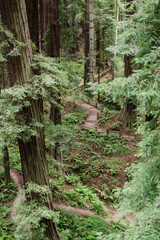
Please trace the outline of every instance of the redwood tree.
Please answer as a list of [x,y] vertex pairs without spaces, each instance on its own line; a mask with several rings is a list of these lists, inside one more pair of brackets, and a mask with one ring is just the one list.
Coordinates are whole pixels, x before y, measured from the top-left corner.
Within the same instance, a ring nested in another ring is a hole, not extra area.
[[38,0],[34,0],[34,2],[30,0],[25,0],[26,4],[27,14],[29,27],[30,35],[31,39],[36,46],[38,50],[39,48],[39,13]]
[[[124,123],[126,127],[128,127],[132,129],[136,119],[136,106],[132,101],[131,99],[127,99],[127,101],[125,103],[123,108],[120,113],[119,120],[123,122]],[[128,54],[124,55],[124,75],[127,79],[133,72],[132,65],[132,61],[134,56],[131,55],[131,54]],[[126,0],[127,4],[126,11],[126,17],[128,18],[132,15],[133,15],[134,12],[135,11],[130,9],[131,5],[134,1],[135,0]]]
[[[19,47],[20,54],[17,56],[13,56],[8,59],[9,63],[15,62],[13,65],[9,64],[9,68],[16,83],[20,85],[27,84],[32,75],[31,62],[32,64],[32,50],[29,30],[27,18],[26,6],[24,0],[0,0],[0,6],[2,18],[2,21],[7,27],[14,35],[15,39],[24,44]],[[36,126],[37,136],[32,136],[26,140],[21,134],[18,138],[18,143],[20,151],[21,162],[24,181],[25,186],[29,182],[35,183],[39,185],[45,185],[49,186],[49,179],[45,151],[44,137],[43,128]],[[28,107],[23,107],[23,109],[18,113],[16,118],[17,122],[22,120],[27,124],[31,123],[34,119],[37,122],[42,122],[42,115],[43,108],[41,99],[36,100],[29,98],[30,104]],[[46,225],[45,236],[52,240],[56,240],[60,239],[57,232],[55,224],[51,220],[47,219],[43,219],[41,223]],[[46,196],[48,204],[49,209],[53,209],[52,197],[51,194]]]
[[40,46],[40,51],[42,50],[46,51],[45,42],[45,40],[44,39],[46,34],[48,21],[48,1],[46,0],[39,0],[39,6],[40,22],[40,43],[39,48]]
[[49,56],[54,57],[59,57],[60,53],[60,36],[59,19],[59,0],[50,0],[49,5],[49,28],[50,32],[49,51]]

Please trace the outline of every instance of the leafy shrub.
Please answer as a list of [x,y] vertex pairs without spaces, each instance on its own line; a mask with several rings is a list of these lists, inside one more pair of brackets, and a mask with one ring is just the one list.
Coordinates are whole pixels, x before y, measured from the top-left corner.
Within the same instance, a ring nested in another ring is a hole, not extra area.
[[70,175],[66,175],[65,178],[67,182],[71,184],[76,182],[80,180],[80,177],[78,175],[72,174]]
[[107,224],[104,220],[97,216],[87,216],[79,218],[74,214],[72,213],[66,212],[63,210],[56,209],[58,210],[56,211],[60,211],[59,217],[59,221],[58,226],[60,232],[61,230],[62,240],[66,239],[64,240],[95,240],[97,239],[97,235],[98,233],[102,233],[103,234],[107,232],[108,225]]
[[[13,240],[13,235],[15,228],[15,226],[13,222],[9,220],[9,216],[11,212],[11,208],[10,205],[6,204],[6,203],[11,201],[14,199],[16,192],[16,187],[13,182],[14,181],[10,182],[6,187],[6,185],[4,181],[4,171],[1,167],[0,170],[0,214],[0,239]],[[5,203],[5,206],[4,204]]]
[[5,203],[13,200],[15,196],[17,191],[17,187],[13,182],[13,180],[11,180],[11,182],[7,185],[5,184],[4,179],[4,170],[0,168],[0,194],[1,192],[0,197],[0,201],[1,203]]
[[75,109],[73,113],[70,113],[64,116],[63,123],[64,125],[68,126],[69,124],[72,125],[84,123],[86,117],[86,113],[84,112],[85,111],[79,108],[78,108],[76,109]]
[[122,226],[118,223],[107,223],[101,218],[95,215],[89,216],[79,217],[72,213],[61,210],[57,208],[57,210],[59,213],[59,221],[58,226],[60,233],[61,231],[62,240],[100,240],[105,239],[106,236],[111,233],[119,232],[122,228]]
[[12,240],[14,239],[13,234],[15,230],[15,226],[13,222],[8,219],[11,212],[11,209],[9,205],[8,204],[4,206],[2,205],[4,204],[0,203],[0,213],[1,211],[0,218],[0,239],[8,240]]

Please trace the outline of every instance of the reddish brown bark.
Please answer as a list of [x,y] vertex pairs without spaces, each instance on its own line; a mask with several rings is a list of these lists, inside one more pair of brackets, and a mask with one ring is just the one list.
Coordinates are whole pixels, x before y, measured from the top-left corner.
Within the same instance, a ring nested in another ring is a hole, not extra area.
[[49,55],[52,57],[59,57],[60,53],[60,37],[59,32],[60,34],[59,21],[59,0],[50,0],[49,7],[49,18],[50,34],[50,38]]
[[[15,39],[24,44],[20,49],[20,56],[14,56],[9,58],[8,61],[10,64],[10,69],[14,78],[14,80],[17,84],[22,85],[28,82],[32,75],[31,65],[32,61],[32,50],[29,30],[27,18],[26,8],[24,0],[0,0],[0,6],[2,17],[2,21],[6,24],[8,28],[14,35]],[[33,182],[40,185],[45,185],[49,186],[49,179],[45,151],[44,136],[44,132],[42,127],[36,127],[37,136],[28,136],[28,139],[23,137],[26,137],[26,133],[19,135],[18,140],[19,145],[24,183]],[[28,124],[32,122],[32,120],[42,123],[41,115],[43,108],[41,99],[35,100],[29,99],[30,103],[30,106],[22,109],[17,115],[16,118],[17,123],[21,123],[23,118],[23,124]],[[45,233],[45,236],[53,240],[58,240],[60,239],[57,232],[56,227],[54,223],[48,219],[44,219],[41,221],[47,225]],[[52,197],[50,193],[50,195],[46,196],[48,204],[49,209],[53,209]],[[13,61],[15,65],[11,65]]]

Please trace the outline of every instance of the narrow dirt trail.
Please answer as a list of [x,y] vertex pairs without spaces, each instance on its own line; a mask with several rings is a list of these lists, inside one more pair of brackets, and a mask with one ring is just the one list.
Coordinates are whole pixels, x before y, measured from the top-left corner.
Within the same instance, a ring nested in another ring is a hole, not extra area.
[[[16,205],[17,207],[18,202],[24,198],[24,193],[20,192],[23,188],[23,178],[21,174],[16,170],[10,170],[11,177],[12,177],[14,182],[18,187],[18,192],[12,203],[11,219],[18,225],[18,222],[16,218],[17,214]],[[58,208],[66,211],[71,212],[79,216],[83,216],[86,215],[90,216],[92,215],[96,215],[96,213],[94,211],[81,208],[77,208],[61,203],[54,202],[54,206],[55,208],[58,207]],[[117,222],[121,220],[122,219],[127,223],[135,222],[135,218],[131,215],[130,215],[123,217],[118,214],[117,215],[117,210],[113,210],[109,208],[108,209],[108,216],[105,216],[103,217],[99,215],[98,216],[107,222],[111,221],[115,221]]]
[[23,187],[23,176],[16,170],[10,170],[10,175],[14,182],[16,184],[18,188],[18,192],[13,201],[12,204],[11,218],[18,226],[18,222],[16,218],[17,214],[17,210],[16,207],[21,200],[25,197],[23,191],[22,193]]
[[97,122],[97,116],[100,112],[99,110],[92,106],[86,103],[82,102],[80,105],[80,107],[84,109],[86,111],[87,115],[88,115],[86,120],[85,121],[85,122],[82,127],[84,129],[89,129],[87,130],[91,129],[96,128],[98,127]]
[[[87,114],[87,119],[86,119],[84,124],[82,125],[82,129],[88,130],[91,129],[97,129],[99,133],[106,133],[106,130],[108,130],[104,127],[100,127],[98,123],[98,115],[100,114],[100,110],[93,106],[84,102],[81,102],[81,104],[79,106],[84,109]],[[123,138],[127,141],[129,146],[131,150],[132,152],[134,148],[132,140],[135,139],[135,136],[129,135],[125,135],[127,134],[122,133],[121,136]],[[119,131],[115,131],[111,130],[108,132],[111,134],[119,137],[120,134]]]
[[[80,107],[84,109],[88,115],[86,120],[82,127],[82,128],[87,130],[96,128],[100,133],[105,133],[106,129],[99,126],[97,121],[98,117],[97,117],[100,112],[97,108],[91,105],[84,102],[81,102]],[[17,171],[15,170],[11,170],[10,172],[13,179],[13,180],[18,187],[18,191],[17,195],[12,203],[12,210],[11,217],[16,223],[16,217],[17,213],[16,210],[16,206],[19,201],[24,198],[24,194],[20,193],[23,188],[23,178],[21,174]],[[108,209],[108,216],[104,217],[98,215],[107,222],[112,221],[119,221],[122,219],[127,223],[131,223],[136,222],[136,220],[134,216],[130,215],[128,215],[124,217],[120,216],[117,212],[117,210],[113,210],[109,208]],[[94,211],[81,208],[77,208],[61,203],[54,202],[54,207],[58,207],[60,209],[64,209],[65,211],[72,212],[80,216],[87,215],[95,215]],[[123,135],[121,136],[126,139],[131,145],[131,142],[133,138],[133,136]],[[101,79],[102,81],[109,76],[109,74],[102,77],[104,79]],[[112,130],[111,134],[118,135],[118,133],[113,131]]]

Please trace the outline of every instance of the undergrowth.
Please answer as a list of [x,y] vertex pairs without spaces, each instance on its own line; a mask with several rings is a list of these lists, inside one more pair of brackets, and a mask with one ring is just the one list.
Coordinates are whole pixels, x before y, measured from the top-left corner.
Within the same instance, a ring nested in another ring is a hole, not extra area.
[[10,240],[14,239],[13,235],[15,228],[14,222],[10,220],[11,209],[11,205],[8,203],[11,202],[13,200],[16,194],[16,187],[12,181],[6,186],[4,180],[4,170],[0,168],[0,239],[5,240]]
[[59,213],[59,219],[58,228],[61,234],[62,240],[97,240],[99,236],[104,236],[110,233],[119,232],[121,228],[121,224],[120,226],[119,223],[112,223],[114,222],[107,223],[101,218],[95,215],[91,216],[78,217],[78,216],[72,213],[68,212],[66,212],[57,208],[57,210]]

